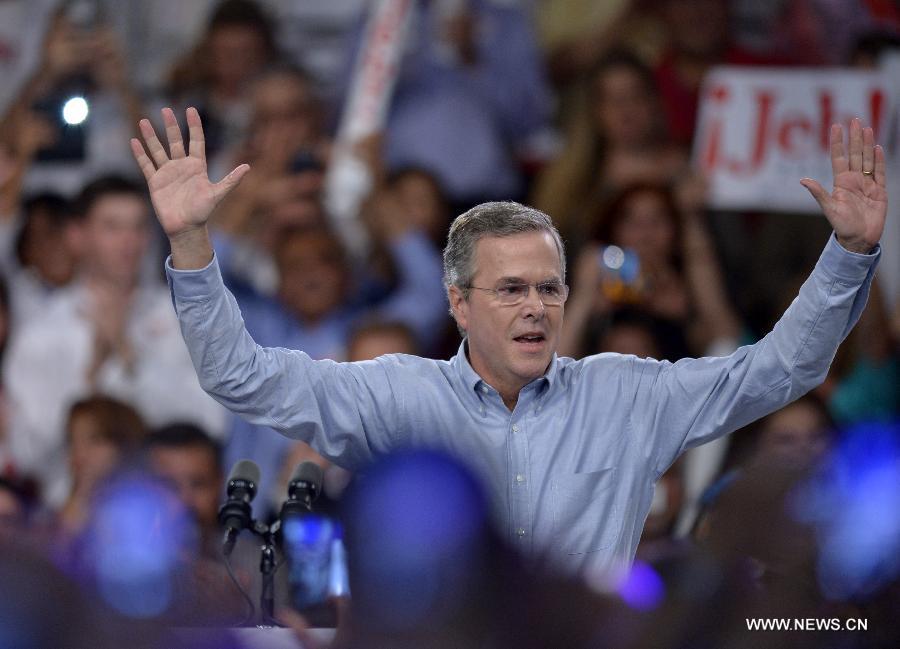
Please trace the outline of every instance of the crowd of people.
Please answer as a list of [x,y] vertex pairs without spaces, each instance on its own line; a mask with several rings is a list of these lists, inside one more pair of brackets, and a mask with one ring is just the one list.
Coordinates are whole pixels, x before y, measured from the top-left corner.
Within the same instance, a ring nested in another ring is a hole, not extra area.
[[[367,484],[390,490],[393,480],[432,496],[432,509],[460,504],[403,462],[424,462],[472,507],[473,534],[430,561],[390,557],[390,550],[430,542],[427,533],[409,529],[394,544],[365,528],[367,489],[354,489],[353,476],[298,441],[234,416],[203,392],[184,344],[163,271],[167,245],[128,147],[143,116],[156,120],[161,106],[196,107],[203,119],[210,176],[216,181],[241,162],[252,168],[210,221],[216,258],[253,339],[262,346],[304,350],[311,358],[358,362],[394,352],[448,359],[460,344],[442,280],[441,254],[452,217],[481,201],[516,199],[552,216],[568,249],[570,294],[558,354],[575,358],[607,352],[663,359],[725,355],[765,334],[793,297],[831,233],[826,222],[804,215],[710,212],[703,179],[690,161],[703,75],[716,65],[872,66],[883,52],[900,47],[900,8],[884,1],[641,0],[591,1],[415,0],[382,131],[356,144],[373,182],[356,216],[367,236],[364,250],[345,240],[326,202],[326,181],[368,16],[375,4],[357,0],[306,3],[281,0],[187,0],[179,2],[0,1],[0,498],[0,542],[14,547],[0,561],[0,574],[47,585],[59,570],[75,589],[89,588],[125,619],[232,626],[246,618],[245,602],[233,582],[259,590],[256,548],[238,546],[233,581],[221,563],[217,514],[228,468],[244,457],[260,464],[259,518],[278,511],[295,464],[310,459],[324,468],[324,499],[338,503],[349,489],[345,512],[358,646],[691,646],[752,646],[752,639],[731,632],[743,614],[870,617],[869,639],[839,646],[889,646],[890,607],[899,601],[900,299],[877,281],[860,323],[841,348],[824,385],[783,410],[714,443],[691,450],[660,477],[632,574],[617,581],[574,582],[530,571],[490,530],[478,485],[449,459],[402,457],[374,468]],[[868,490],[866,468],[890,471],[897,483],[873,500],[895,527],[878,527],[868,542],[851,533],[834,542],[838,527],[876,520],[840,480]],[[414,615],[410,595],[372,566],[375,556],[416,594],[432,579],[448,591]],[[169,556],[167,585],[146,580],[150,553]],[[388,514],[406,522],[426,520],[429,509],[416,499]],[[86,99],[87,118],[77,125],[60,118],[72,96]],[[844,552],[870,555],[845,570],[849,582],[834,577]],[[171,536],[128,519],[122,506],[173,530]],[[638,566],[667,594],[649,604],[639,597],[648,587]],[[851,467],[863,447],[882,454],[883,463]],[[137,571],[142,596],[109,575]],[[99,546],[112,539],[132,559],[110,558]],[[283,617],[308,644],[316,642],[289,611]],[[549,618],[520,628],[508,621],[546,612]],[[20,636],[41,647],[46,629]],[[847,517],[827,517],[827,496]],[[668,621],[664,645],[649,632]],[[614,253],[625,254],[626,266],[608,264]],[[687,629],[683,616],[710,620]]]

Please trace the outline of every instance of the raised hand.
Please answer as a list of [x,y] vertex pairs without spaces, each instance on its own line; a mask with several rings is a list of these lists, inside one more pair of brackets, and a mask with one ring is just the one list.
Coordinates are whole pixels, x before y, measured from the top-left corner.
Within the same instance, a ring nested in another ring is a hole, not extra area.
[[804,178],[801,182],[810,192],[819,204],[832,227],[840,244],[848,250],[864,254],[870,252],[880,239],[883,231],[887,212],[886,166],[883,148],[874,144],[874,133],[871,127],[862,128],[859,119],[853,119],[850,126],[849,157],[845,152],[842,127],[836,124],[831,127],[830,137],[832,166],[834,177],[834,186],[830,195],[816,180]]
[[158,219],[171,242],[195,231],[204,230],[212,210],[239,182],[249,169],[249,165],[241,164],[218,183],[209,182],[205,152],[205,142],[200,118],[196,108],[187,108],[186,115],[189,132],[189,149],[186,153],[181,133],[173,111],[169,108],[163,108],[162,113],[169,149],[167,154],[149,121],[143,118],[139,125],[147,150],[138,138],[132,138],[131,143],[132,152],[148,184],[153,205]]

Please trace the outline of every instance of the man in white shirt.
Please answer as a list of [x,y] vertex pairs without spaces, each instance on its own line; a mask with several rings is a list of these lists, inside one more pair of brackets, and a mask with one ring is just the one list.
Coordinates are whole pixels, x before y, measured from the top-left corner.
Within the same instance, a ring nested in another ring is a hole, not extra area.
[[137,186],[122,178],[106,177],[87,185],[77,207],[84,215],[84,265],[76,282],[56,296],[41,317],[25,324],[11,342],[4,374],[10,405],[10,451],[20,472],[33,473],[43,486],[45,500],[53,506],[65,497],[68,482],[65,461],[65,420],[70,403],[96,391],[124,400],[138,410],[151,427],[182,420],[196,423],[215,436],[222,436],[226,412],[200,390],[164,285],[140,282],[142,262],[150,240],[149,204]]

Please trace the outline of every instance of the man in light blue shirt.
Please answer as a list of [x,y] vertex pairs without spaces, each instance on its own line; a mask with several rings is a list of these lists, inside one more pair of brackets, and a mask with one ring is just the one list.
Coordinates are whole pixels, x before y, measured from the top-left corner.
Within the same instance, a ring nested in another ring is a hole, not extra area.
[[206,177],[202,128],[196,110],[187,110],[191,146],[186,153],[173,112],[163,113],[171,154],[167,155],[146,119],[140,123],[147,149],[135,138],[131,146],[149,185],[156,212],[173,248],[167,267],[175,307],[202,386],[221,403],[251,420],[306,441],[339,465],[354,468],[399,447],[424,446],[441,449],[463,459],[485,483],[500,532],[527,557],[572,571],[605,571],[632,560],[651,501],[654,482],[686,448],[719,437],[794,400],[824,379],[833,355],[863,309],[878,257],[887,204],[884,155],[871,131],[852,121],[847,155],[840,126],[831,128],[834,191],[830,194],[811,179],[801,181],[817,199],[835,232],[799,295],[769,336],[724,358],[683,359],[675,364],[606,353],[576,361],[555,356],[567,292],[563,246],[547,215],[511,202],[477,206],[454,221],[444,254],[445,281],[453,315],[465,335],[458,354],[448,362],[394,354],[359,363],[314,361],[302,351],[261,348],[247,334],[235,301],[223,286],[205,225],[211,211],[250,168],[242,164],[217,185]]

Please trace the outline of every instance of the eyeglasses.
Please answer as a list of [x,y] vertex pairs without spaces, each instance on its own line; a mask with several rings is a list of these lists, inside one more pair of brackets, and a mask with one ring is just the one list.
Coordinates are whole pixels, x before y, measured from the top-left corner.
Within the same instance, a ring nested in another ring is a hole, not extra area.
[[563,304],[568,297],[569,289],[568,285],[553,281],[534,284],[518,283],[505,284],[497,288],[486,288],[469,285],[465,288],[481,290],[493,293],[499,302],[506,306],[514,306],[524,301],[529,294],[530,288],[534,287],[542,304],[546,306],[558,306]]

